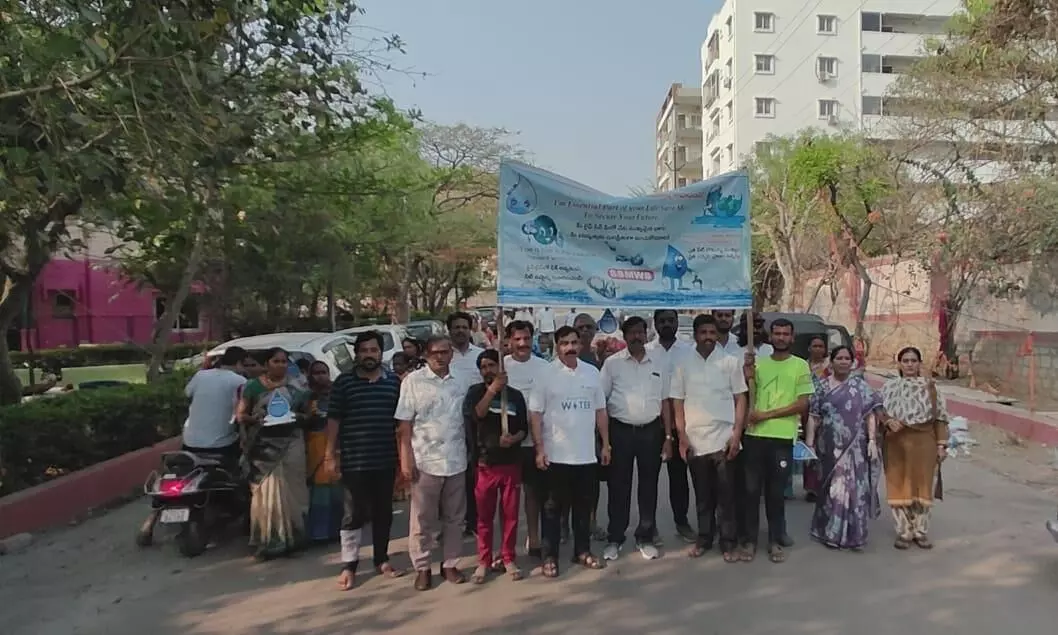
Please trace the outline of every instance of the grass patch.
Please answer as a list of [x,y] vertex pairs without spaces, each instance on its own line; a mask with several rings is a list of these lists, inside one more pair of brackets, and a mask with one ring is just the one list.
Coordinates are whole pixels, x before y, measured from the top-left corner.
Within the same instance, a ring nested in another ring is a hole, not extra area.
[[[134,383],[144,383],[146,379],[146,368],[144,364],[126,364],[122,365],[97,366],[74,368],[64,368],[62,385],[73,384],[76,388],[81,382],[106,380],[123,381]],[[16,369],[16,374],[24,385],[28,385],[28,369]],[[39,383],[41,375],[37,371],[35,377]]]

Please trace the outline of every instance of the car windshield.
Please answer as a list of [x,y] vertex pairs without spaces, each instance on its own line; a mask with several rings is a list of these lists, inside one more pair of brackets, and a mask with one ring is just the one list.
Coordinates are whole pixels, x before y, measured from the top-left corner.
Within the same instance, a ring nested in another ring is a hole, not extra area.
[[434,324],[428,322],[424,323],[407,324],[406,329],[411,337],[421,340],[427,340],[434,332]]

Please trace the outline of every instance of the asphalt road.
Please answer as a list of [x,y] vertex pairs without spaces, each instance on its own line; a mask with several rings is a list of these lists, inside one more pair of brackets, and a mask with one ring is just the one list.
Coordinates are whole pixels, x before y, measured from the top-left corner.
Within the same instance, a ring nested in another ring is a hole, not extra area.
[[[1042,526],[1055,510],[1054,482],[1029,484],[1001,475],[976,461],[959,459],[946,464],[947,499],[937,510],[932,532],[937,547],[931,552],[894,552],[888,514],[875,523],[872,545],[863,553],[834,553],[808,541],[809,506],[803,502],[789,503],[789,528],[797,543],[785,564],[775,565],[761,557],[751,564],[724,564],[715,553],[693,561],[683,555],[684,545],[675,539],[666,497],[659,515],[668,550],[660,560],[649,562],[628,554],[602,572],[566,569],[558,581],[543,579],[537,570],[524,582],[496,579],[483,586],[440,584],[428,593],[414,592],[411,576],[395,580],[364,577],[355,592],[341,593],[335,588],[337,549],[316,549],[293,559],[262,564],[250,562],[239,544],[222,546],[193,561],[179,557],[170,543],[140,551],[133,544],[132,535],[145,509],[141,504],[130,505],[85,523],[42,536],[29,551],[0,558],[0,631],[7,635],[138,634],[219,634],[432,633],[461,634],[529,633],[617,634],[736,633],[743,635],[947,634],[974,635],[1056,633],[1058,614],[1058,548]],[[395,564],[406,565],[406,510],[399,509],[392,546]],[[473,567],[473,544],[466,543],[465,568]]]

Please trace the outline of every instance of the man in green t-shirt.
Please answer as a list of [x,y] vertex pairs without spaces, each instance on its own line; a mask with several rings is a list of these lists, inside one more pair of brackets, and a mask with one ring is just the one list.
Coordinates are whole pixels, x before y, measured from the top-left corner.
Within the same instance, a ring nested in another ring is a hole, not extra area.
[[774,350],[772,355],[757,360],[752,353],[746,353],[746,376],[754,380],[754,400],[742,441],[745,476],[745,527],[748,541],[742,547],[744,559],[752,559],[755,555],[760,526],[760,498],[763,493],[768,527],[768,558],[775,563],[786,561],[783,546],[785,530],[785,488],[792,465],[792,452],[802,414],[807,411],[813,388],[810,369],[806,361],[791,354],[794,332],[792,322],[779,318],[770,324],[770,343]]

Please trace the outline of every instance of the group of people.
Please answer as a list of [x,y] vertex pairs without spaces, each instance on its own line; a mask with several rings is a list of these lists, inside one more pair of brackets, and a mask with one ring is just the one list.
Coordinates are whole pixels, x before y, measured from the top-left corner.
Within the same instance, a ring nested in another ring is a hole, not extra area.
[[[897,529],[896,549],[931,548],[928,533],[935,474],[947,451],[947,416],[944,401],[930,380],[921,376],[921,352],[909,347],[899,354],[901,374],[876,393],[855,368],[853,350],[813,339],[808,362],[792,354],[794,324],[776,318],[752,350],[732,334],[735,312],[716,310],[693,319],[694,343],[677,339],[678,314],[661,309],[652,316],[657,337],[648,342],[648,322],[631,316],[620,324],[625,347],[601,360],[592,346],[597,326],[591,315],[580,314],[553,331],[553,361],[533,354],[535,324],[514,318],[504,326],[504,353],[472,343],[472,317],[460,312],[447,318],[448,336],[432,336],[415,351],[422,366],[393,373],[382,367],[382,335],[362,332],[355,341],[356,367],[330,384],[318,362],[309,368],[309,389],[301,393],[288,387],[286,353],[270,350],[264,374],[243,387],[236,419],[245,425],[241,447],[252,461],[252,542],[264,557],[293,550],[312,535],[314,503],[333,509],[336,496],[342,496],[340,524],[341,589],[354,588],[365,528],[370,520],[373,564],[379,574],[395,577],[404,574],[387,560],[394,487],[401,478],[411,490],[409,550],[417,590],[433,587],[432,551],[439,540],[442,556],[440,575],[451,584],[468,580],[458,565],[464,536],[476,534],[478,559],[470,580],[480,584],[495,574],[521,580],[517,540],[520,511],[525,508],[528,558],[539,561],[545,578],[560,575],[560,546],[571,539],[570,562],[594,570],[619,557],[629,537],[634,472],[638,472],[638,522],[632,532],[634,549],[646,559],[659,558],[656,518],[660,469],[666,464],[672,510],[680,537],[691,543],[686,554],[697,559],[716,546],[725,562],[753,561],[758,551],[763,497],[768,560],[783,563],[793,542],[787,532],[785,506],[798,435],[817,452],[818,461],[806,467],[806,487],[815,497],[810,536],[830,548],[860,550],[867,544],[869,524],[881,511],[877,488],[884,464],[888,500]],[[262,426],[277,399],[286,400],[297,415],[290,425]],[[601,482],[608,482],[606,527],[596,521]],[[697,529],[687,519],[693,487]],[[305,482],[330,486],[323,496]],[[593,553],[592,540],[606,543],[600,555]],[[755,317],[752,329],[763,335],[763,320]],[[492,536],[499,511],[498,551]]]

